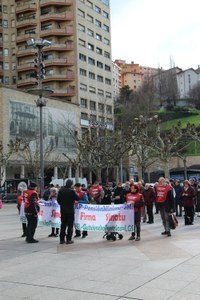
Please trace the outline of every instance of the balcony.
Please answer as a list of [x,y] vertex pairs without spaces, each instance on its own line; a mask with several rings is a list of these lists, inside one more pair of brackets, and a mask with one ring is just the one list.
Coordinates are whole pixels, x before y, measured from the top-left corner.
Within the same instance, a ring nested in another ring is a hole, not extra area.
[[16,56],[19,57],[28,56],[32,56],[36,54],[37,53],[37,49],[31,48],[27,48],[23,47],[25,48],[21,48],[17,50],[17,52]]
[[17,87],[30,86],[35,85],[37,82],[36,78],[34,78],[30,77],[30,78],[21,79],[17,81]]
[[55,6],[69,6],[73,4],[73,0],[40,0],[40,7],[50,6],[54,5]]
[[20,43],[32,38],[37,38],[37,34],[33,32],[34,33],[29,33],[25,34],[17,35],[16,40],[17,43]]
[[18,72],[22,72],[26,71],[35,70],[35,68],[34,63],[25,63],[21,65],[19,65],[17,66],[17,70]]
[[16,14],[22,13],[25,12],[29,12],[36,11],[37,9],[36,3],[29,3],[31,4],[17,6],[16,9]]
[[48,51],[70,51],[74,50],[74,43],[72,42],[66,42],[66,44],[57,44],[59,43],[52,44],[46,48],[43,49],[43,52]]
[[75,80],[75,76],[74,72],[69,72],[63,73],[65,72],[59,73],[60,72],[55,72],[51,74],[46,73],[48,74],[45,75],[45,79],[43,79],[44,84],[45,82],[56,81],[71,81]]
[[60,28],[50,27],[46,29],[41,29],[40,37],[43,38],[43,37],[54,36],[72,36],[74,33],[73,28],[72,26],[68,26],[64,28]]
[[59,89],[54,88],[54,89],[51,88],[53,91],[54,92],[47,97],[71,97],[75,96],[75,88],[70,87],[70,88],[63,89],[57,88]]
[[66,58],[55,58],[44,60],[45,67],[46,66],[69,66],[74,65],[75,59],[74,61],[74,57],[70,57]]
[[62,13],[50,13],[43,15],[40,16],[40,19],[41,23],[47,21],[60,21],[73,20],[73,13],[71,12],[64,12]]
[[19,20],[16,22],[16,28],[20,29],[18,28],[20,28],[32,26],[36,26],[37,24],[37,19],[35,18],[30,18],[32,19],[27,18],[23,18],[25,19]]

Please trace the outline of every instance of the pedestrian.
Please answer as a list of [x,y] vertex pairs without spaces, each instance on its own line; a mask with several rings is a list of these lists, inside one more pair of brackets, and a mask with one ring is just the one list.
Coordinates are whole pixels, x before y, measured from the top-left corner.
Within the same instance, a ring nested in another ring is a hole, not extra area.
[[113,189],[113,193],[112,197],[114,201],[115,204],[120,204],[124,203],[125,199],[124,201],[125,197],[125,193],[126,193],[122,185],[122,182],[118,182],[117,186]]
[[171,236],[171,234],[169,224],[169,215],[174,209],[174,200],[173,191],[171,185],[168,183],[166,181],[164,177],[160,177],[158,181],[158,183],[155,187],[156,195],[156,204],[157,202],[159,208],[162,221],[164,228],[164,232],[161,233],[162,235]]
[[182,212],[181,197],[181,193],[183,188],[180,184],[180,180],[175,180],[174,186],[175,194],[176,194],[175,197],[175,206],[176,214],[177,218],[178,216],[182,216]]
[[[141,238],[140,234],[141,228],[140,223],[141,225],[141,216],[142,208],[144,205],[144,199],[142,194],[140,192],[139,194],[139,189],[138,185],[134,184],[130,186],[132,187],[131,188],[130,193],[126,194],[125,201],[128,203],[133,203],[134,205],[134,232],[132,232],[131,237],[130,236],[129,240],[134,240],[139,241]],[[135,239],[135,230],[137,235]]]
[[101,204],[106,205],[110,205],[112,201],[111,199],[112,197],[112,192],[110,188],[109,184],[107,184],[103,187],[104,193],[104,197],[102,199]]
[[38,240],[35,240],[34,237],[35,231],[37,227],[38,219],[38,213],[40,209],[39,204],[39,196],[37,192],[37,184],[33,182],[31,182],[29,186],[28,190],[23,191],[23,195],[25,203],[25,215],[27,219],[27,231],[26,242],[29,243],[38,243]]
[[[75,201],[79,201],[79,198],[72,187],[73,185],[73,181],[69,178],[66,182],[65,186],[60,189],[58,193],[57,200],[60,206],[61,214],[61,221],[60,240],[60,244],[71,244],[75,242],[73,241],[72,240],[73,231],[74,215],[75,211],[74,204],[75,206]],[[66,232],[66,227],[67,229],[67,235]],[[65,242],[65,238],[66,236],[66,240]]]
[[17,207],[19,212],[20,218],[20,220],[22,224],[22,232],[24,233],[22,233],[21,237],[26,237],[27,235],[27,220],[25,214],[24,207],[25,201],[24,203],[23,191],[21,191],[21,193],[17,198]]
[[146,209],[147,213],[148,219],[147,223],[152,224],[154,223],[153,206],[155,201],[155,193],[153,189],[152,188],[149,183],[146,183],[144,188],[143,195]]
[[198,183],[196,189],[196,208],[197,216],[200,217],[200,181],[198,178]]
[[[76,183],[74,186],[74,189],[79,198],[79,203],[87,204],[89,203],[88,196],[86,191],[82,190],[81,184],[80,183]],[[81,237],[81,230],[76,229],[75,231],[75,235],[74,238]],[[84,237],[88,236],[88,232],[86,231],[82,231],[82,238],[86,238]]]
[[186,180],[185,179],[184,184],[183,182],[184,186],[181,193],[181,201],[182,205],[184,208],[185,214],[184,219],[185,217],[185,225],[193,225],[194,215],[194,198],[195,192],[194,194],[194,189],[191,185],[190,181]]
[[104,196],[104,192],[102,187],[99,183],[98,181],[95,181],[91,187],[89,189],[89,194],[90,200],[92,204],[101,204],[101,200],[102,200]]
[[[58,189],[54,187],[51,187],[50,190],[49,200],[52,201],[52,204],[55,205],[57,204],[57,199]],[[51,229],[51,233],[47,236],[50,237],[58,237],[59,235],[59,228],[56,227],[56,228],[52,226]]]

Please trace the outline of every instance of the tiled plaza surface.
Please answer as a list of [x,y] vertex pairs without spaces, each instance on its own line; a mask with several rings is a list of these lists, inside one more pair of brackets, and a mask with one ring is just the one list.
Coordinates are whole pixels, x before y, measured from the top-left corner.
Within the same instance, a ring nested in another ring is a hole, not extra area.
[[123,239],[114,242],[103,239],[103,233],[96,233],[90,232],[86,239],[75,239],[74,245],[59,245],[59,238],[49,238],[50,228],[38,226],[35,237],[39,240],[39,244],[27,244],[21,236],[22,232],[21,226],[17,212],[16,204],[5,204],[0,211],[0,299],[7,300],[28,299],[49,300],[53,299],[74,300],[123,300],[127,299],[162,300],[200,300],[200,218],[195,217],[194,226],[183,226],[183,219],[179,217],[179,227],[172,232],[172,237],[161,236],[162,227],[159,215],[155,215],[155,224],[142,224],[141,241],[128,241],[129,234],[125,233]]

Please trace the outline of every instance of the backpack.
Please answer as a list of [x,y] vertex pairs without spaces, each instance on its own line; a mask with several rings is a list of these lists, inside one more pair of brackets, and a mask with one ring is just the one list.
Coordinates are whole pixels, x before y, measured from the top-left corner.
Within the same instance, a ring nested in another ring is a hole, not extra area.
[[170,213],[172,214],[169,214],[169,228],[173,230],[177,228],[176,227],[178,226],[178,221],[174,213]]

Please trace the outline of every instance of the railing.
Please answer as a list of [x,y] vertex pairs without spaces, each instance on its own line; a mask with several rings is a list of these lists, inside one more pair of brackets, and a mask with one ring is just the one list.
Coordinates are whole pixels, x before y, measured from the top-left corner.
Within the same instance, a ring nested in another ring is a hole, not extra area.
[[40,0],[40,6],[44,6],[45,4],[49,5],[49,4],[53,5],[55,2],[58,6],[58,4],[62,5],[60,4],[67,5],[72,5],[73,1],[74,0]]
[[37,6],[36,8],[36,3],[29,3],[31,4],[17,6],[16,9],[16,13],[19,13],[20,11],[24,11],[28,9],[28,10],[31,9],[36,10]]
[[73,13],[71,12],[58,13],[54,13],[50,12],[51,13],[45,14],[40,16],[40,20],[43,21],[47,19],[66,20],[64,19],[68,20],[66,19],[72,19],[73,17]]
[[50,27],[45,29],[41,29],[41,36],[52,34],[51,35],[57,34],[72,35],[73,35],[73,27],[68,27],[70,26],[63,28]]

